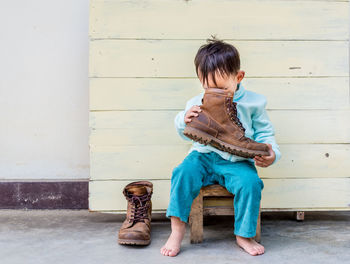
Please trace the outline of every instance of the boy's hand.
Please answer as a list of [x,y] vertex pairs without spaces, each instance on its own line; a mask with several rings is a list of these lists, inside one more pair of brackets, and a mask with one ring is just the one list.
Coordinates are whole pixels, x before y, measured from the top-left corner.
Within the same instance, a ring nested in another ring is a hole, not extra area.
[[201,112],[200,106],[196,105],[193,106],[187,111],[185,115],[184,120],[186,124],[192,121],[191,117],[193,117],[198,116],[198,112]]
[[275,153],[272,149],[272,148],[271,144],[268,144],[267,142],[267,144],[269,148],[269,155],[267,156],[256,156],[254,157],[255,163],[255,165],[262,167],[267,167],[271,165],[275,159]]

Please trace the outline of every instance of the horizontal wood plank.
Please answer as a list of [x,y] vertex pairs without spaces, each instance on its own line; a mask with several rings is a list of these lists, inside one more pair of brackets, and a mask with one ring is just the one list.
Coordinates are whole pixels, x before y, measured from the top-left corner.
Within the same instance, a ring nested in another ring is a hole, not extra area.
[[273,39],[348,39],[348,1],[253,1],[205,0],[178,1],[166,0],[159,1],[155,0],[145,1],[128,1],[92,0],[90,4],[90,28],[89,32],[90,38],[145,38],[168,39],[205,39],[212,34],[225,39]]
[[137,145],[135,146],[122,146],[114,147],[92,148],[90,155],[90,178],[94,180],[99,179],[170,179],[173,168],[182,162],[186,155],[190,147],[189,145],[174,145],[152,146],[154,145],[144,146]]
[[[331,207],[342,208],[345,210],[350,210],[350,178],[313,178],[311,179],[263,179],[264,187],[262,194],[261,208],[294,208],[300,210],[304,208],[313,208],[315,211],[318,208],[327,208]],[[90,192],[89,203],[89,209],[92,211],[126,211],[127,202],[122,193],[123,188],[132,180],[127,181],[91,181],[89,188]],[[152,198],[152,204],[153,210],[164,210],[168,207],[170,188],[170,180],[152,180],[154,187]]]
[[[203,89],[198,79],[156,78],[90,78],[90,110],[94,111],[99,110],[159,110],[180,109],[184,108],[186,101],[203,91]],[[268,101],[267,108],[270,109],[349,109],[349,77],[332,77],[316,78],[247,78],[243,79],[242,83],[245,89],[265,95]]]
[[[114,180],[143,179],[156,179],[163,180],[170,179],[172,174],[172,170],[183,161],[189,151],[190,145],[138,145],[135,146],[95,147],[91,149],[90,157],[91,161],[90,176],[92,180]],[[273,178],[334,178],[349,177],[350,165],[349,159],[350,155],[350,144],[280,144],[282,158],[275,164],[267,168],[257,167],[259,175],[262,179]]]
[[[124,145],[151,145],[174,144],[187,144],[188,142],[179,137],[175,129],[174,123],[174,119],[178,111],[99,111],[90,113],[90,144],[97,146]],[[350,110],[302,110],[298,111],[288,110],[268,110],[268,113],[275,130],[275,134],[277,142],[282,143],[350,143]]]
[[[199,40],[129,40],[107,39],[90,41],[89,72],[89,77],[197,77],[193,61],[196,53],[203,42]],[[240,53],[241,63],[241,69],[246,71],[246,77],[289,77],[296,76],[303,77],[326,76],[349,76],[348,41],[250,41],[239,40],[226,42],[234,44]]]

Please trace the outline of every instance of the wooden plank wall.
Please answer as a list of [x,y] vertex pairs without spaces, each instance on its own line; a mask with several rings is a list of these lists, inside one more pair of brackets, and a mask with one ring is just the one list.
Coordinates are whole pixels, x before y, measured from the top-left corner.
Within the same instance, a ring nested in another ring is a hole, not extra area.
[[122,194],[123,187],[131,181],[146,179],[154,182],[153,211],[163,211],[168,207],[171,172],[185,157],[191,145],[178,136],[174,127],[174,118],[178,111],[183,110],[188,99],[202,91],[200,83],[196,77],[193,60],[197,50],[212,35],[236,45],[241,55],[241,68],[247,73],[244,82],[245,88],[265,95],[268,100],[268,112],[275,128],[277,141],[280,145],[283,157],[277,164],[268,168],[258,168],[265,185],[262,195],[262,210],[350,210],[350,126],[349,81],[349,1],[239,0],[193,0],[189,1],[171,0],[124,1],[120,0],[90,0],[90,59],[89,63],[90,91],[90,145],[91,173],[89,203],[90,210],[123,212],[126,208],[126,201]]

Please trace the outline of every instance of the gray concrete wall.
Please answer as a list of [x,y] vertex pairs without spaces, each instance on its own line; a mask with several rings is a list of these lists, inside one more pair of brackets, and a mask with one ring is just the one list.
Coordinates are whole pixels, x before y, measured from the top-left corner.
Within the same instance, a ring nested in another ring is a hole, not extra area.
[[88,17],[89,0],[77,0],[73,1],[65,0],[48,1],[40,0],[28,1],[24,0],[2,1],[0,12],[0,34],[1,38],[0,47],[0,69],[1,73],[0,84],[0,181],[7,180],[72,180],[89,178],[88,113]]

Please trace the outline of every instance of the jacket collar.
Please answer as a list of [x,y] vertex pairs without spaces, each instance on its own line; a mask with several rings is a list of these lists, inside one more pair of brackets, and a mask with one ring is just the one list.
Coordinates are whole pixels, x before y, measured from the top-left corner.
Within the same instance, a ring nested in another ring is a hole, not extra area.
[[242,86],[242,82],[241,81],[238,85],[238,88],[234,94],[233,100],[235,101],[239,99],[244,95],[245,91],[245,89],[243,85]]

